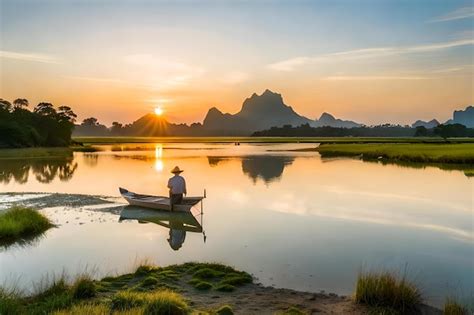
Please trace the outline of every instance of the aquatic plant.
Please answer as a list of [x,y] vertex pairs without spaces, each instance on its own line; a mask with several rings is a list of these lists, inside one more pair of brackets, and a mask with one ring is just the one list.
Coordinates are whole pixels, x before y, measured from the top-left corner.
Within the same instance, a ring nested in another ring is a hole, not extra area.
[[363,272],[359,273],[356,286],[355,297],[356,303],[365,304],[369,306],[386,308],[391,309],[404,314],[411,313],[416,313],[421,305],[423,300],[420,290],[414,284],[407,280],[405,276],[400,276],[394,273],[385,271],[380,273],[372,272]]
[[10,244],[14,242],[38,236],[50,228],[54,226],[49,219],[34,209],[20,206],[15,206],[5,211],[3,214],[0,214],[0,243],[5,244]]

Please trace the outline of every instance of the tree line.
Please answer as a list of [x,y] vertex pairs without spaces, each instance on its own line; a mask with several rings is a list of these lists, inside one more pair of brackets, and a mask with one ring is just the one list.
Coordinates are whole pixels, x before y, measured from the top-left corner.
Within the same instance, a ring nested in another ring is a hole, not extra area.
[[273,127],[266,130],[254,132],[251,136],[270,137],[350,137],[348,136],[358,137],[437,137],[436,136],[444,138],[455,137],[474,137],[474,128],[469,128],[460,124],[452,124],[440,125],[434,128],[428,129],[422,126],[415,128],[404,126],[387,124],[375,126],[367,126],[348,128],[342,128],[326,126],[324,127],[312,127],[308,124],[304,124],[296,127],[289,125],[285,125],[281,127]]
[[56,108],[51,103],[45,102],[41,102],[30,111],[28,99],[14,99],[13,103],[0,98],[0,147],[8,147],[63,146],[67,146],[71,144],[71,137],[74,127],[74,123],[77,116],[69,106],[60,106]]

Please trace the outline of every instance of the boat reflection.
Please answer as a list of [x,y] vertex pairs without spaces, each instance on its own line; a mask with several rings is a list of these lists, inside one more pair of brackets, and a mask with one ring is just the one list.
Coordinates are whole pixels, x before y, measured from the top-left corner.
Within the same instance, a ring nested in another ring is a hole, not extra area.
[[206,240],[206,236],[202,224],[202,213],[198,215],[201,219],[201,223],[192,212],[176,212],[152,210],[134,206],[125,206],[121,212],[119,221],[128,220],[136,220],[140,223],[146,224],[147,223],[153,223],[169,229],[169,236],[167,240],[171,248],[176,251],[181,248],[185,241],[187,232],[202,233],[203,235],[204,243]]

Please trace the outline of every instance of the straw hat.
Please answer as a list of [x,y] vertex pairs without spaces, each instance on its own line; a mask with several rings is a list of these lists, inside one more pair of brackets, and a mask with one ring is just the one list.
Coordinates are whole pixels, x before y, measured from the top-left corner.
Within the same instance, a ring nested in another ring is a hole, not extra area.
[[177,166],[175,166],[171,171],[171,173],[180,173],[184,171],[182,170]]

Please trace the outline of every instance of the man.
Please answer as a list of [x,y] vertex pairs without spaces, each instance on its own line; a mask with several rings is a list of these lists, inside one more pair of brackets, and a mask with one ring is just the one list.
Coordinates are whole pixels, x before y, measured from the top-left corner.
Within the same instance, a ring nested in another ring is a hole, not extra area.
[[186,189],[186,184],[185,180],[182,176],[178,175],[184,171],[177,166],[170,172],[174,174],[174,176],[169,179],[167,188],[168,187],[170,191],[170,203],[171,209],[172,211],[175,204],[179,204],[182,202],[183,198],[183,193],[185,196],[187,192]]

